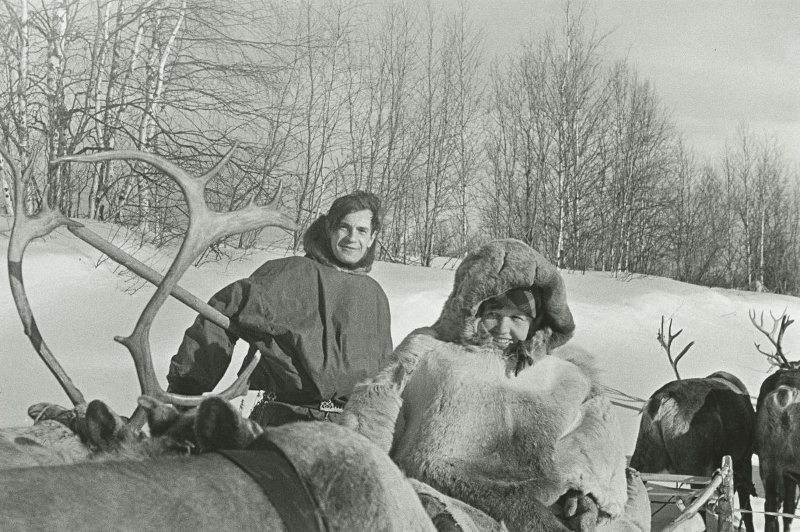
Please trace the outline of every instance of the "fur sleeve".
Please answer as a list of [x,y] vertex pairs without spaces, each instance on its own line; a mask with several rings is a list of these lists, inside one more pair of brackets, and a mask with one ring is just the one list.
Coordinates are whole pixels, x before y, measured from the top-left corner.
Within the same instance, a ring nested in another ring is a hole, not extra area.
[[421,355],[429,351],[424,346],[435,337],[435,332],[429,328],[422,328],[412,332],[395,350],[387,366],[374,377],[356,386],[343,410],[338,423],[360,433],[386,452],[390,451],[395,435],[395,429],[402,405],[402,394],[409,377],[413,374]]
[[587,400],[581,407],[582,420],[576,428],[562,437],[556,444],[555,464],[563,464],[562,478],[567,487],[592,495],[597,501],[601,512],[614,519],[622,513],[627,500],[627,484],[625,474],[626,465],[620,437],[620,429],[610,403],[606,397],[598,395]]
[[570,362],[579,367],[584,374],[589,378],[592,384],[592,391],[591,395],[596,395],[602,393],[601,378],[601,372],[594,355],[576,346],[568,345],[554,350],[550,353],[554,356]]

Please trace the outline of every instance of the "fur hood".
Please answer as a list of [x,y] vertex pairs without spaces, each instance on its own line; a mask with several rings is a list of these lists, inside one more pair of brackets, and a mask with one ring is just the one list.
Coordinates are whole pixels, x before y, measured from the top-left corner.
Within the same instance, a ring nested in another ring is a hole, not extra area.
[[330,247],[329,230],[326,215],[322,215],[310,225],[304,234],[303,239],[303,244],[306,256],[322,264],[333,267],[344,272],[364,274],[370,272],[372,266],[375,258],[375,252],[378,240],[377,237],[367,252],[363,259],[354,265],[348,265],[340,263],[333,254]]
[[492,242],[469,253],[456,271],[453,290],[445,304],[438,320],[433,326],[440,340],[464,344],[475,344],[477,335],[477,312],[481,303],[488,298],[499,295],[513,288],[534,288],[543,296],[544,321],[542,327],[550,328],[549,348],[562,346],[572,337],[575,326],[567,301],[564,281],[556,268],[543,255],[519,240],[506,239]]

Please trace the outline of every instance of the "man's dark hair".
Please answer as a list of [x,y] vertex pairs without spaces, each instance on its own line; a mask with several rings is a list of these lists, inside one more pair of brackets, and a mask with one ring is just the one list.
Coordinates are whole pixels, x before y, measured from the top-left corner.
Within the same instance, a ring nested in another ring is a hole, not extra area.
[[337,227],[343,218],[349,214],[355,212],[368,209],[372,212],[371,225],[372,232],[377,232],[381,229],[383,214],[381,207],[381,202],[377,195],[364,191],[358,190],[349,194],[336,198],[332,204],[326,216],[329,231]]

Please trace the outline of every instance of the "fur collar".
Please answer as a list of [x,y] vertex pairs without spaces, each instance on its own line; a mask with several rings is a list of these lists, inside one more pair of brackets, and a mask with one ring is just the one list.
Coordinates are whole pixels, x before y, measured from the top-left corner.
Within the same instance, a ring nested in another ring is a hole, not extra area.
[[441,340],[463,344],[483,343],[477,330],[477,312],[481,302],[489,298],[503,293],[513,288],[536,288],[543,296],[543,329],[549,329],[549,348],[565,344],[571,337],[576,327],[566,299],[566,289],[562,278],[557,269],[542,255],[521,241],[507,239],[492,242],[470,253],[456,270],[454,286],[438,320],[433,326]]
[[365,274],[370,272],[375,256],[375,251],[377,244],[377,237],[363,259],[354,265],[348,265],[340,263],[333,254],[330,247],[330,242],[326,215],[321,215],[318,219],[314,221],[306,231],[303,237],[303,245],[306,252],[306,256],[320,263],[348,273]]
[[[499,349],[492,346],[490,335],[484,343],[477,344],[486,349],[492,350],[505,359],[507,377],[511,378],[524,371],[537,371],[534,367],[537,362],[547,356],[552,356],[573,364],[586,376],[591,385],[591,397],[602,393],[602,384],[601,371],[594,356],[590,353],[578,348],[567,346],[551,350],[552,331],[548,327],[538,330],[530,339],[507,348],[501,353]],[[525,356],[525,360],[519,358]]]

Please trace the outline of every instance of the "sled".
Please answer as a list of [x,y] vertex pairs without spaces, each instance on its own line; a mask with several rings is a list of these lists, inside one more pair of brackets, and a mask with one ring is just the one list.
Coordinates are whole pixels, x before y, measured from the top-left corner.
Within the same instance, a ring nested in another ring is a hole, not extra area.
[[696,488],[691,488],[692,485],[708,485],[711,481],[711,477],[685,475],[665,474],[640,473],[640,477],[645,483],[651,502],[669,499],[663,502],[674,503],[677,498],[682,498],[690,496],[696,491]]
[[[640,473],[640,477],[645,483],[651,505],[652,529],[666,532],[676,529],[693,518],[699,511],[704,510],[709,518],[708,529],[720,532],[734,532],[733,499],[733,469],[730,457],[725,456],[720,467],[712,477],[685,475]],[[704,486],[698,490],[692,486]],[[712,525],[712,520],[717,526]]]

